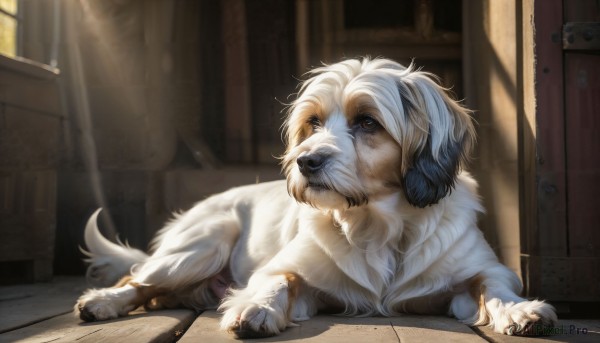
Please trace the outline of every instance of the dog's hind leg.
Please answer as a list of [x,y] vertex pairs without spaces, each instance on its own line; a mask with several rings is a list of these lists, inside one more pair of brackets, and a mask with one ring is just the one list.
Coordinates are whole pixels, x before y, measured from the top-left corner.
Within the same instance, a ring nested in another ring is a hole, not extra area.
[[146,286],[142,286],[132,281],[131,276],[125,276],[114,287],[98,289],[89,289],[79,298],[75,308],[75,313],[78,313],[80,318],[85,321],[106,320],[123,316],[145,303],[147,299],[151,299],[163,292],[156,287]]
[[162,307],[166,303],[168,308],[177,303],[197,309],[215,308],[219,300],[211,291],[211,278],[218,276],[227,265],[232,248],[239,234],[239,224],[236,216],[218,215],[213,214],[204,220],[195,216],[191,218],[181,217],[176,224],[163,234],[161,243],[156,252],[145,261],[132,267],[132,275],[111,288],[88,290],[80,297],[75,307],[81,319],[89,321],[110,319],[125,315],[140,306],[148,304],[148,308]]

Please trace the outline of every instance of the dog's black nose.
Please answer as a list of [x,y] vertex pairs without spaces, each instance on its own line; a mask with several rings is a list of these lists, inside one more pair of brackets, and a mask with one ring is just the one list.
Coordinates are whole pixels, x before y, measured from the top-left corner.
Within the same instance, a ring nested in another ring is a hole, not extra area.
[[297,162],[300,171],[304,176],[308,176],[317,172],[321,169],[326,159],[325,155],[317,154],[306,154],[297,158]]

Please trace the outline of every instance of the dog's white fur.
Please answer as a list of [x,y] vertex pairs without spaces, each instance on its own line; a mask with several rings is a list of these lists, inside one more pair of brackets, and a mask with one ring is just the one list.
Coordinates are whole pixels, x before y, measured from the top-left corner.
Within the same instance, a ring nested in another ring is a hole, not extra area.
[[[490,325],[497,333],[524,334],[535,324],[552,325],[557,320],[553,308],[542,301],[528,301],[518,296],[522,285],[516,275],[499,262],[477,227],[477,214],[482,211],[474,179],[460,168],[468,154],[475,135],[468,111],[451,99],[430,74],[404,67],[390,60],[365,58],[361,60],[349,60],[316,69],[302,87],[290,110],[286,125],[288,148],[282,160],[287,181],[279,181],[236,188],[206,199],[173,220],[160,231],[152,243],[151,255],[109,242],[101,236],[95,224],[97,213],[89,220],[85,236],[90,256],[89,278],[96,283],[114,283],[131,266],[131,279],[116,287],[89,290],[79,299],[76,309],[85,320],[102,320],[120,316],[143,304],[151,308],[185,306],[200,309],[219,307],[223,314],[221,328],[249,337],[277,334],[296,321],[306,320],[322,309],[332,309],[350,315],[396,315],[403,312],[422,313],[446,313],[472,325]],[[221,303],[217,293],[224,279],[232,286]],[[302,169],[307,157],[317,170]]]

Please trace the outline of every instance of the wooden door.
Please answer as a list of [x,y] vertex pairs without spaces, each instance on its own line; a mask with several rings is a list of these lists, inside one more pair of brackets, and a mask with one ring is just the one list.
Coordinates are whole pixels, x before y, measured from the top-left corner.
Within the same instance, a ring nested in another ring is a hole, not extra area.
[[537,227],[527,229],[525,243],[523,247],[523,273],[527,295],[542,297],[562,305],[562,312],[593,311],[600,299],[600,201],[598,197],[600,188],[600,2],[591,0],[571,1],[551,0],[535,3],[536,96],[537,154],[536,158],[537,206],[537,216]]
[[563,30],[565,97],[565,134],[566,156],[568,251],[572,257],[600,257],[600,201],[596,198],[600,192],[600,111],[600,3],[596,1],[579,2],[565,1],[565,22]]

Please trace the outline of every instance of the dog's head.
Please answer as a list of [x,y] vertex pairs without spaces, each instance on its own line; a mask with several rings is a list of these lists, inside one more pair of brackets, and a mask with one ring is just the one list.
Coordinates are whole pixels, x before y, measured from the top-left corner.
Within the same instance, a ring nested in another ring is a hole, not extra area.
[[402,190],[408,202],[416,207],[425,207],[436,203],[450,192],[461,165],[467,157],[474,140],[474,129],[468,111],[449,97],[433,75],[384,59],[366,59],[353,59],[315,69],[310,73],[311,77],[302,84],[297,98],[290,107],[286,124],[287,149],[282,162],[287,179],[289,193],[297,200],[322,209],[338,209],[365,204],[371,199]]

